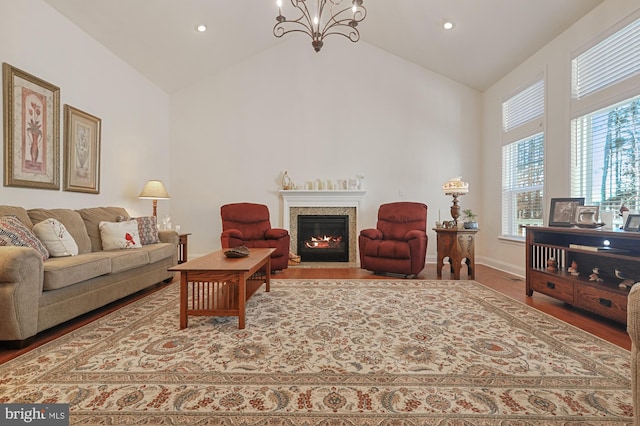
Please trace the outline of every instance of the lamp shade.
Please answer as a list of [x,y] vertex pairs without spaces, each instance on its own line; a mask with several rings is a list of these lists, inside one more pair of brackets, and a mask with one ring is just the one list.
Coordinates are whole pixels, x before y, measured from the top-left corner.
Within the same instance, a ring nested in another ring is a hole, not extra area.
[[142,191],[139,196],[139,198],[144,199],[169,199],[170,197],[163,184],[162,181],[156,180],[149,180],[145,185]]
[[451,194],[463,194],[468,193],[469,189],[469,183],[462,181],[462,177],[452,177],[449,181],[443,184],[442,188],[444,193],[448,195]]

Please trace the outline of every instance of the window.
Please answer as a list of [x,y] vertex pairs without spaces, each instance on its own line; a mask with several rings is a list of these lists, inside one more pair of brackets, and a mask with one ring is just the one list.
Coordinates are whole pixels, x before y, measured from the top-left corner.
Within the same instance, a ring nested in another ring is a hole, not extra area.
[[633,98],[572,120],[572,189],[572,196],[584,196],[586,205],[598,205],[603,210],[617,211],[623,204],[632,210],[640,209],[638,190],[640,186],[640,127],[640,95]]
[[502,160],[502,235],[506,237],[513,237],[520,238],[524,237],[524,227],[528,225],[535,226],[541,226],[543,222],[544,146],[544,132],[542,132],[544,113],[544,79],[540,79],[530,86],[521,91],[503,103],[503,137]]
[[639,189],[640,185],[640,89],[637,83],[640,76],[640,18],[634,21],[575,57],[572,61],[573,76],[572,81],[573,94],[572,109],[572,167],[571,182],[572,196],[585,197],[586,205],[598,205],[602,211],[618,211],[623,204],[631,210],[640,210]]
[[532,137],[503,146],[502,153],[503,169],[502,183],[503,220],[502,221],[503,235],[514,236],[524,236],[524,225],[542,225],[543,186],[544,180],[544,137],[542,132]]

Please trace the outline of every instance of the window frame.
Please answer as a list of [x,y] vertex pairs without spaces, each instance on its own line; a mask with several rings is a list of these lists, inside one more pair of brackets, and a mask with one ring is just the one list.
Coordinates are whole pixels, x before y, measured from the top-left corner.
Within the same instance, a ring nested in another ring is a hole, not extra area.
[[[594,132],[589,121],[595,115],[608,109],[619,108],[621,103],[631,102],[640,95],[640,72],[633,72],[623,79],[615,79],[612,72],[612,82],[604,85],[596,90],[587,94],[581,98],[577,98],[575,61],[579,56],[602,43],[631,24],[638,25],[640,20],[640,10],[635,12],[592,39],[580,48],[571,53],[570,60],[571,69],[570,100],[571,162],[571,168],[575,169],[570,176],[571,197],[581,196],[586,198],[588,203],[605,203],[605,201],[590,201],[593,194],[594,184],[594,169],[593,158],[588,151],[592,148]],[[579,144],[577,139],[583,139],[579,132],[587,136]],[[622,61],[628,56],[623,56],[614,60]],[[606,202],[605,207],[611,207],[611,202]],[[636,55],[630,54],[633,59]],[[580,170],[586,172],[581,174]]]
[[[505,147],[542,135],[543,151],[543,176],[546,165],[546,152],[547,148],[546,139],[547,86],[546,71],[537,72],[534,77],[507,96],[502,100],[501,129],[502,144],[501,155],[501,213],[500,238],[524,242],[525,236],[512,226],[519,220],[515,216],[513,207],[518,193],[533,191],[534,187],[520,188],[513,189],[505,193],[505,164],[504,151]],[[505,131],[505,104],[533,86],[542,83],[542,106],[540,115]],[[541,206],[543,225],[545,213],[544,205],[545,183],[545,178],[543,177]],[[540,188],[536,184],[535,188]]]

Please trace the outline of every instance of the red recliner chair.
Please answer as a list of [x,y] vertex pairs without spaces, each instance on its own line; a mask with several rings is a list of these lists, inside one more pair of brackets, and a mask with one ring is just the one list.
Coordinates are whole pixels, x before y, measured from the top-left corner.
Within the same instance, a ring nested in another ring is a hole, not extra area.
[[289,258],[290,236],[287,230],[278,228],[272,228],[270,223],[268,207],[265,205],[249,203],[235,203],[221,206],[222,229],[221,244],[223,249],[244,246],[251,248],[276,248],[271,257],[271,267],[273,271],[287,269]]
[[360,232],[359,239],[359,247],[361,268],[371,271],[377,274],[389,273],[400,274],[406,277],[418,275],[425,267],[428,237],[426,233],[427,213],[428,208],[425,204],[413,202],[396,202],[380,205],[378,212],[378,218],[376,229],[365,229]]

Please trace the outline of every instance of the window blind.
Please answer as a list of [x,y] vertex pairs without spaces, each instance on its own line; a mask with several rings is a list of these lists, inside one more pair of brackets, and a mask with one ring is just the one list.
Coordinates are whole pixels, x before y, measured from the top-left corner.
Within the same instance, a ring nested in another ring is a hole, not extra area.
[[572,60],[572,96],[576,99],[581,99],[602,89],[640,73],[640,19],[637,19],[630,24],[600,42],[579,55]]
[[538,118],[542,117],[544,113],[544,80],[541,79],[512,97],[503,103],[503,131],[508,132],[519,126]]
[[531,137],[503,146],[502,153],[502,234],[505,236],[520,237],[524,236],[524,226],[542,226],[543,220],[544,151],[544,133],[539,133]]

